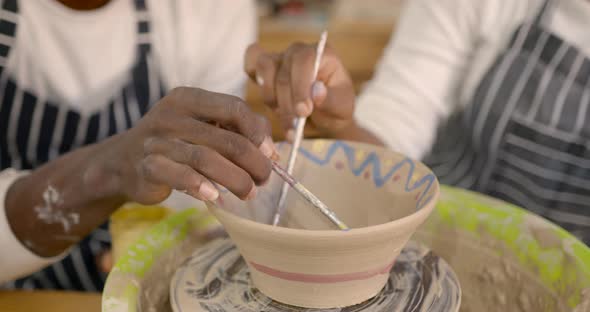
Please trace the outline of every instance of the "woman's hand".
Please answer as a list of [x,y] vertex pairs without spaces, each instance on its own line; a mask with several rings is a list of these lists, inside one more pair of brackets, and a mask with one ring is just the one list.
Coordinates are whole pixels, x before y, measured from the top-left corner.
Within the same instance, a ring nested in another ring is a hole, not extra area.
[[270,137],[270,127],[266,119],[253,113],[243,101],[237,97],[191,88],[176,88],[152,108],[134,128],[122,134],[105,147],[109,152],[105,161],[108,169],[96,176],[118,177],[117,182],[112,185],[123,191],[125,196],[134,201],[144,204],[159,203],[169,195],[172,189],[183,191],[197,199],[214,201],[218,196],[218,189],[210,182],[215,182],[223,186],[240,198],[249,199],[256,195],[256,187],[267,180],[271,171],[270,157],[275,153],[274,146]]
[[281,123],[287,134],[287,138],[291,140],[294,117],[306,117],[311,116],[311,123],[321,135],[329,137],[338,137],[340,133],[354,125],[353,116],[355,96],[352,80],[337,55],[327,46],[322,57],[316,81],[312,81],[316,51],[316,45],[295,43],[282,53],[276,54],[266,52],[257,44],[253,44],[248,48],[245,59],[245,69],[247,73],[261,88],[264,102],[279,116]]

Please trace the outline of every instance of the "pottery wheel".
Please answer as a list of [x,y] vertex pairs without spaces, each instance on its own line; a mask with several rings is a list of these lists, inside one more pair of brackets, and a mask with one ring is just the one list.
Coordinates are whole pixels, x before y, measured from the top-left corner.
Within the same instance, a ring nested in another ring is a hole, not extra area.
[[424,246],[411,242],[403,249],[390,273],[390,277],[384,289],[375,297],[357,305],[338,309],[313,309],[290,306],[272,300],[253,287],[249,277],[249,269],[233,243],[228,239],[218,239],[197,250],[175,273],[170,286],[170,302],[174,312],[227,311],[263,311],[270,312],[293,311],[376,311],[420,311],[439,312],[459,311],[461,292],[458,279],[447,263]]

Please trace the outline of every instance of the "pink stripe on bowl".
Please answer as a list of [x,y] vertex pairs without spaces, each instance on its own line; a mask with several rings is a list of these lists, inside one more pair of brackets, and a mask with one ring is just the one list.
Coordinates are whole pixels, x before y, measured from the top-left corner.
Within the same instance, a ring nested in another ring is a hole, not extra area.
[[395,259],[391,264],[381,268],[367,271],[339,274],[311,274],[287,272],[271,268],[254,262],[250,262],[250,265],[259,272],[284,280],[308,283],[318,283],[322,284],[331,283],[336,283],[368,279],[381,274],[388,274],[395,263]]

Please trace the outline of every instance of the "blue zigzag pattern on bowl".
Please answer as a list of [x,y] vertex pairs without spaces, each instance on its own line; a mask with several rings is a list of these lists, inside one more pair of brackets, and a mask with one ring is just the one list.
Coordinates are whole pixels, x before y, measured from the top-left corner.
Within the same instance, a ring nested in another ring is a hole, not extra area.
[[[412,184],[411,179],[414,173],[415,168],[415,164],[413,160],[407,158],[393,165],[385,175],[381,175],[381,161],[375,152],[369,153],[367,157],[363,160],[359,166],[355,167],[354,154],[354,148],[342,141],[334,141],[329,147],[327,152],[323,158],[300,146],[300,152],[304,157],[321,166],[328,165],[339,148],[345,153],[348,162],[348,166],[355,176],[360,176],[368,166],[372,166],[372,175],[373,181],[376,187],[382,187],[400,169],[405,165],[409,165],[409,171],[405,180],[404,191],[409,192],[416,190],[425,184],[427,185],[420,195],[416,204],[416,210],[420,209],[429,202],[432,196],[425,197],[432,186],[436,178],[433,174],[429,174],[425,175]],[[217,185],[221,193],[228,193],[227,188]],[[276,144],[279,149],[286,144],[285,142],[280,142]]]
[[412,159],[407,158],[395,164],[387,171],[385,175],[381,175],[381,161],[375,152],[369,153],[365,159],[361,162],[359,166],[355,166],[355,149],[343,141],[334,141],[328,148],[325,156],[321,157],[302,147],[300,149],[300,153],[309,160],[321,166],[328,165],[338,150],[342,150],[346,156],[349,167],[355,176],[359,176],[370,166],[372,166],[372,178],[376,187],[382,187],[386,182],[390,180],[393,175],[405,165],[409,166],[409,171],[406,177],[404,189],[407,193],[415,190],[426,184],[425,188],[420,195],[416,204],[416,209],[421,209],[433,196],[425,197],[432,186],[436,178],[433,174],[427,174],[422,177],[412,184],[411,179],[414,173],[415,167],[415,163]]

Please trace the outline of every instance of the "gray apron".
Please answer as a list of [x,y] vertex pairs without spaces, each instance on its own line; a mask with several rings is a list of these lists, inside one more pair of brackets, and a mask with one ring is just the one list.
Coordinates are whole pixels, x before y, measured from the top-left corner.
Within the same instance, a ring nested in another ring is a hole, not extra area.
[[552,1],[546,1],[536,18],[521,25],[514,34],[506,51],[500,56],[483,77],[467,109],[453,115],[441,129],[431,154],[424,160],[438,176],[441,182],[485,193],[518,205],[551,220],[583,240],[586,244],[590,243],[590,105],[590,59],[575,47],[544,28],[551,15]]

